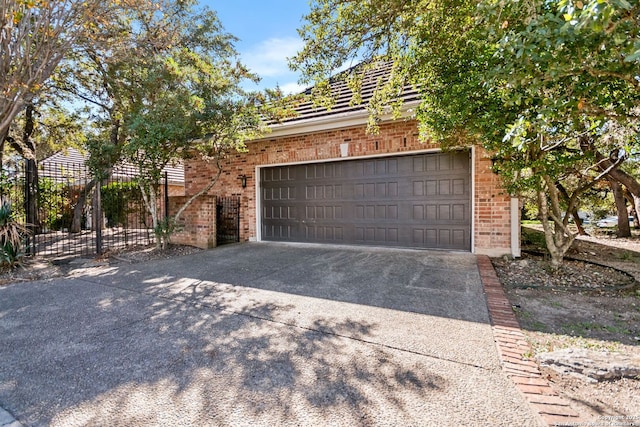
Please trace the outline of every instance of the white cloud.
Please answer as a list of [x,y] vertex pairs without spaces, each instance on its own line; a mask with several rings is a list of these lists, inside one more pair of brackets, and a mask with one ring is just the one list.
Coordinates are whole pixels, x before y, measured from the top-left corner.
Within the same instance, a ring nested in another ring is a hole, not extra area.
[[242,53],[242,59],[252,72],[256,73],[262,77],[277,77],[290,75],[292,74],[288,67],[287,58],[292,56],[304,46],[302,40],[296,37],[289,37],[285,38],[272,38],[265,40]]
[[305,86],[301,86],[301,85],[295,82],[291,82],[283,84],[279,85],[279,86],[284,95],[291,94],[297,94],[305,90],[306,88]]

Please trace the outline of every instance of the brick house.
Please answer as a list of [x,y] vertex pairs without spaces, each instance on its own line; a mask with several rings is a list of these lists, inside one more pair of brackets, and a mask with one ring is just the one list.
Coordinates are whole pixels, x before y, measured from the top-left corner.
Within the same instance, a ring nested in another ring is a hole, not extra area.
[[[333,82],[332,89],[337,96],[337,103],[329,110],[304,103],[297,108],[299,116],[271,126],[271,134],[247,143],[248,153],[235,153],[227,160],[222,177],[207,197],[202,198],[189,208],[184,216],[184,229],[173,241],[203,247],[215,247],[215,196],[239,196],[241,201],[240,241],[273,241],[382,246],[458,250],[493,255],[520,254],[519,201],[509,196],[501,187],[499,177],[491,171],[491,159],[482,148],[472,147],[464,150],[443,152],[436,143],[418,141],[417,122],[411,118],[412,109],[420,103],[417,91],[407,88],[403,94],[405,118],[383,120],[377,136],[365,133],[368,116],[366,104],[377,81],[389,68],[382,67],[366,76],[363,85],[363,104],[350,106],[351,93],[343,82]],[[205,185],[214,171],[202,160],[190,160],[185,165],[186,195],[192,194]],[[241,186],[245,176],[246,187]]]

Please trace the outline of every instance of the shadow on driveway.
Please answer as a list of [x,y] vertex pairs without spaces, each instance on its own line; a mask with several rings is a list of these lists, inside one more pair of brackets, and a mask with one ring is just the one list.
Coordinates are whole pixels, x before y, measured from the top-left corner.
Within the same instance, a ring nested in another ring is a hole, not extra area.
[[[436,299],[445,292],[437,280],[432,287],[421,282],[430,275],[416,269],[430,253],[249,244],[233,246],[168,261],[86,270],[73,279],[17,284],[0,289],[0,403],[26,425],[445,425],[537,425],[523,401],[500,371],[489,325],[477,316],[486,317],[486,306],[472,283],[459,283],[452,274],[452,294],[465,302],[446,302],[448,308],[480,303],[471,313],[451,313],[450,317],[440,316]],[[461,254],[458,263],[475,266],[472,256]],[[440,266],[444,266],[446,254],[434,254]]]

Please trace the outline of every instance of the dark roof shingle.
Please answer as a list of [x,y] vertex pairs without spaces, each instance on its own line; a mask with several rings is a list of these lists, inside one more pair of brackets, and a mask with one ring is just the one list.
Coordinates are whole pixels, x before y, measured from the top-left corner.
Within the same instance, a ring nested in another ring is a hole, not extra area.
[[[362,101],[354,104],[354,92],[348,87],[345,77],[347,73],[358,72],[358,66],[344,72],[330,80],[330,90],[335,102],[330,108],[315,105],[312,98],[313,88],[309,88],[302,93],[306,99],[294,107],[296,116],[282,120],[279,124],[285,124],[325,117],[336,115],[341,115],[363,111],[366,109],[376,90],[386,83],[389,79],[393,64],[389,62],[378,62],[373,69],[366,69],[363,77],[360,95]],[[420,101],[419,91],[411,85],[405,85],[401,93],[395,100],[401,99],[405,103]]]

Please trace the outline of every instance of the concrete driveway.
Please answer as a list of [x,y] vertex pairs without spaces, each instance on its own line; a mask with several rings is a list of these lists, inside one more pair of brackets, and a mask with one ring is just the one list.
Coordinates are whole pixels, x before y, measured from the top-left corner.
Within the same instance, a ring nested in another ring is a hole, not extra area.
[[517,426],[538,425],[538,420],[500,368],[474,256],[466,253],[254,243],[228,246],[190,256],[141,264],[108,266],[78,270],[69,278],[16,284],[0,288],[0,405],[25,425],[73,426],[78,425],[312,425]]

